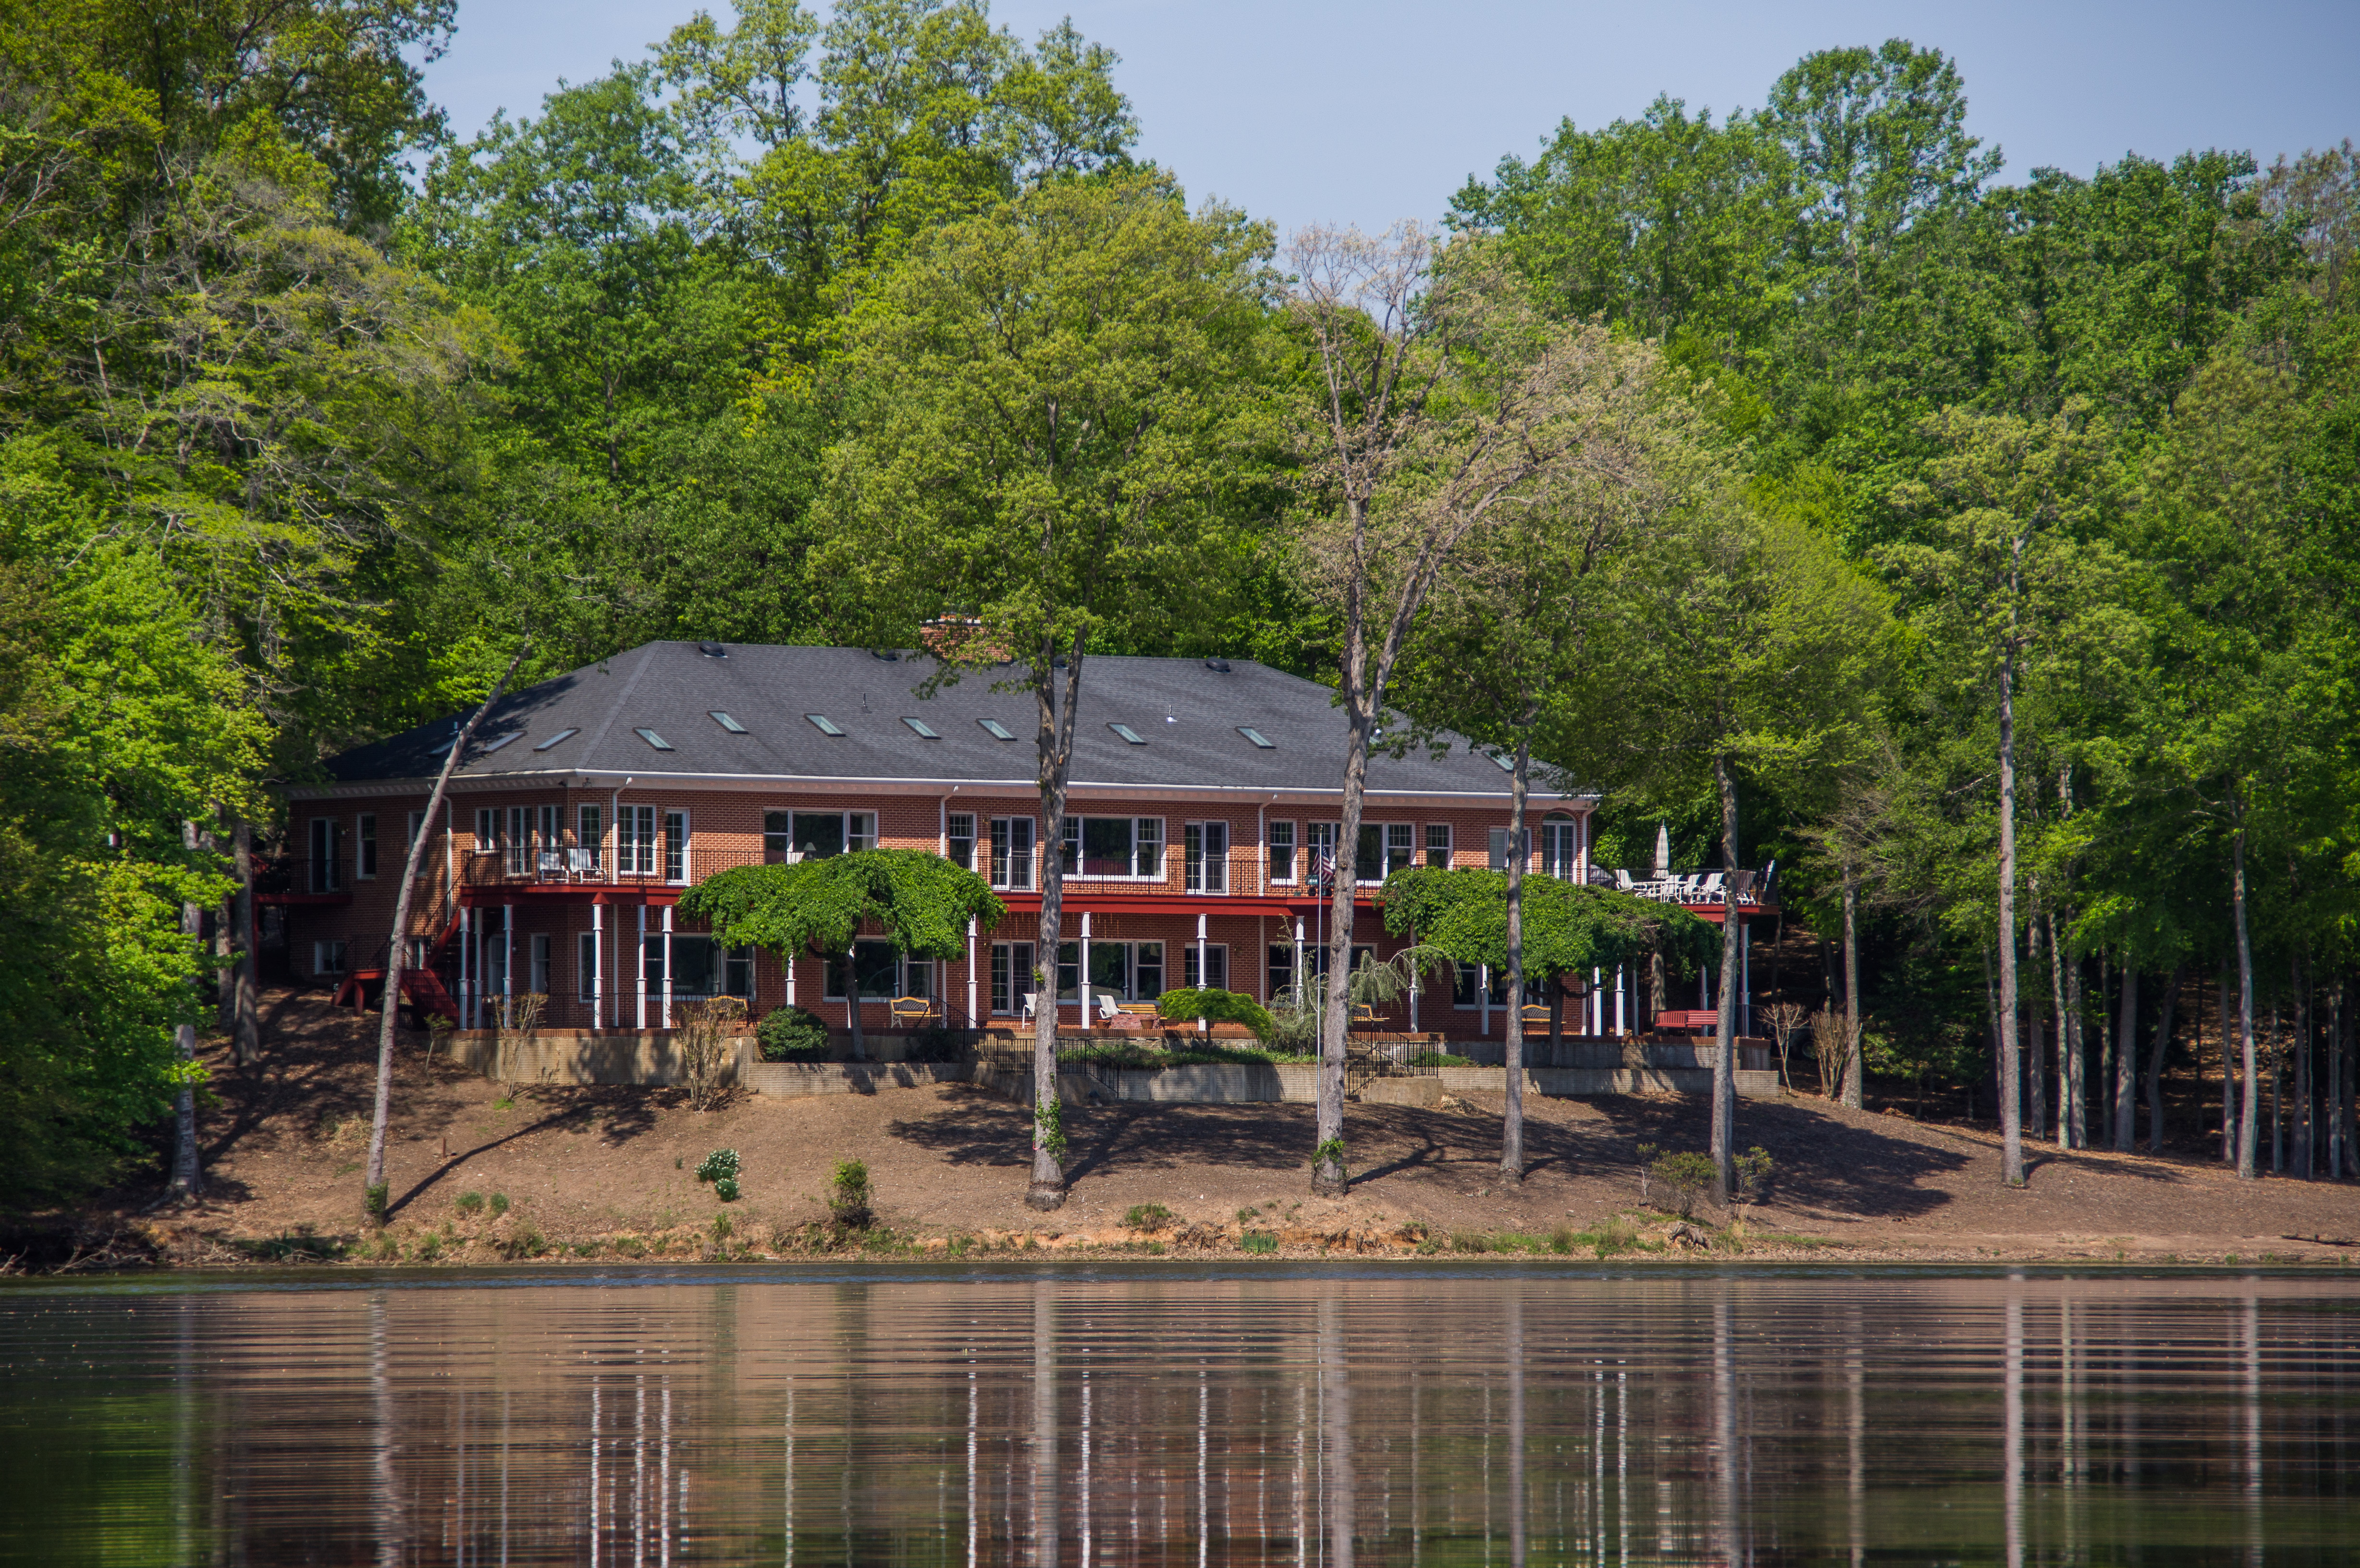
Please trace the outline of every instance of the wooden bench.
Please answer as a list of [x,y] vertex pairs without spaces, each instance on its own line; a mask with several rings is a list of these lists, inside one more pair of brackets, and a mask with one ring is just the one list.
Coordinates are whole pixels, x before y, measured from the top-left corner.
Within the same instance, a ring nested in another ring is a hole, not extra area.
[[924,1028],[941,1021],[941,1012],[932,998],[914,996],[893,997],[890,1005],[890,1016],[894,1025],[908,1028]]

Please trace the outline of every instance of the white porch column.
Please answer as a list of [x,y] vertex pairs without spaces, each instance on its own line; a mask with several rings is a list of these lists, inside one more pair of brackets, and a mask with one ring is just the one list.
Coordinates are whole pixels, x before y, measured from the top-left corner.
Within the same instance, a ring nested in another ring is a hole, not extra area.
[[791,953],[781,955],[784,980],[784,1002],[787,1007],[792,1007],[796,1005],[795,984],[795,972],[796,955]]
[[591,988],[592,996],[591,1026],[594,1030],[603,1026],[605,1017],[603,983],[605,964],[605,952],[603,920],[603,905],[593,902],[592,907],[592,932],[594,940],[592,960]]
[[1294,985],[1299,1001],[1306,993],[1304,989],[1307,978],[1304,970],[1306,934],[1304,922],[1299,919],[1295,921],[1294,935]]
[[673,907],[668,903],[662,909],[662,935],[664,971],[661,999],[661,1028],[668,1029],[672,1028],[672,1011],[674,978],[673,946]]
[[1480,965],[1479,969],[1479,985],[1480,995],[1480,1035],[1488,1039],[1491,1007],[1489,980],[1490,975],[1488,965]]
[[979,922],[971,917],[967,929],[967,1013],[969,1029],[976,1027],[978,1002],[978,986],[976,952],[979,938]]
[[1615,996],[1615,1010],[1614,1033],[1618,1037],[1627,1034],[1626,1011],[1626,966],[1618,964]]
[[502,1026],[507,1028],[513,1020],[514,974],[513,907],[511,903],[502,905],[502,949],[503,962],[501,1018]]
[[460,998],[462,1027],[470,1029],[476,1028],[474,984],[475,976],[472,950],[474,943],[472,907],[462,904],[460,911]]
[[1602,1036],[1604,1032],[1604,996],[1602,985],[1602,969],[1594,967],[1589,1004],[1591,1016],[1589,1033],[1593,1037]]
[[1737,1023],[1735,1032],[1740,1035],[1749,1034],[1748,1023],[1750,1018],[1750,923],[1742,923],[1740,950],[1741,964],[1741,993]]
[[631,961],[633,969],[635,1006],[634,1029],[644,1029],[647,1026],[647,997],[644,967],[645,948],[647,940],[647,908],[642,901],[637,909],[637,942]]
[[1087,1029],[1090,1017],[1089,953],[1092,924],[1090,912],[1085,911],[1082,916],[1077,952],[1077,995],[1081,1025]]
[[[1208,986],[1209,979],[1207,964],[1207,916],[1199,913],[1196,922],[1197,967],[1197,984],[1200,989]],[[1201,1017],[1196,1021],[1197,1032],[1208,1032],[1209,1023]]]

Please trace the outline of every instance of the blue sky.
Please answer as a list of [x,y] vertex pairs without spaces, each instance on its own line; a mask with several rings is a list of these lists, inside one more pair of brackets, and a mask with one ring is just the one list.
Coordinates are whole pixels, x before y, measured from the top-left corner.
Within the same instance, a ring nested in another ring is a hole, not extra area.
[[[1638,113],[1661,91],[1717,112],[1758,105],[1785,67],[1810,49],[1905,37],[1956,59],[1970,93],[1970,128],[2005,151],[2010,178],[2048,164],[2083,174],[2130,151],[2164,158],[2193,147],[2248,148],[2262,159],[2360,136],[2360,4],[1994,4],[1972,5],[1549,4],[1493,0],[1451,5],[1274,0],[997,0],[994,19],[1030,38],[1069,13],[1079,30],[1124,57],[1117,76],[1142,122],[1141,151],[1177,173],[1194,197],[1218,196],[1287,228],[1316,220],[1380,227],[1399,217],[1437,218],[1470,173],[1487,174],[1503,152],[1530,153],[1564,115],[1587,127]],[[498,107],[530,113],[559,77],[585,81],[641,50],[696,8],[694,0],[462,0],[454,48],[428,71],[429,88],[464,134]]]

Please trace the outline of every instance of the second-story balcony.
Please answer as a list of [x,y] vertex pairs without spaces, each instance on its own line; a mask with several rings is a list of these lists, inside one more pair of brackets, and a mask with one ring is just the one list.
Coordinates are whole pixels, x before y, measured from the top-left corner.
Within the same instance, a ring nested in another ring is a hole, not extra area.
[[1740,909],[1765,909],[1776,904],[1775,860],[1758,869],[1676,871],[1668,869],[1635,870],[1597,868],[1591,875],[1591,880],[1642,898],[1692,908],[1723,908],[1732,891]]

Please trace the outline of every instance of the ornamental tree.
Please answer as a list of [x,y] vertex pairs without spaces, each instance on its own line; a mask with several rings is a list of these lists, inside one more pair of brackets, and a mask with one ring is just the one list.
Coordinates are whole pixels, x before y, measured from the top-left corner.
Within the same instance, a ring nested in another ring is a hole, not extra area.
[[853,956],[854,942],[864,926],[873,925],[904,954],[933,960],[953,960],[966,953],[969,922],[989,930],[1006,912],[984,878],[930,851],[879,848],[785,865],[746,866],[717,872],[682,894],[680,910],[710,922],[714,938],[727,944],[760,946],[788,962],[806,951],[842,962],[856,1060],[866,1057]]

